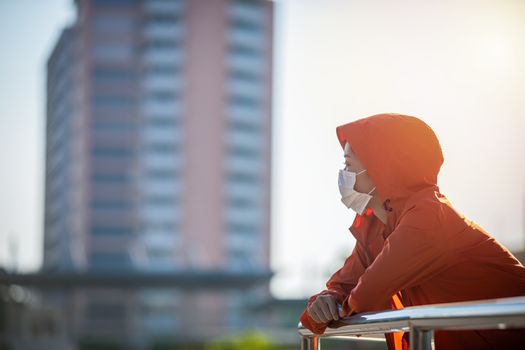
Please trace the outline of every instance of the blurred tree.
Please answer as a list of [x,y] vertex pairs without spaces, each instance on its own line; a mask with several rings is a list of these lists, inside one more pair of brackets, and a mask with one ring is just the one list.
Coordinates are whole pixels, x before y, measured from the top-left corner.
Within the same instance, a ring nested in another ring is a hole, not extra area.
[[205,350],[243,350],[247,349],[254,350],[284,350],[285,348],[280,345],[272,343],[265,335],[259,332],[253,331],[243,333],[233,337],[223,339],[219,339],[214,341],[210,343],[205,346]]

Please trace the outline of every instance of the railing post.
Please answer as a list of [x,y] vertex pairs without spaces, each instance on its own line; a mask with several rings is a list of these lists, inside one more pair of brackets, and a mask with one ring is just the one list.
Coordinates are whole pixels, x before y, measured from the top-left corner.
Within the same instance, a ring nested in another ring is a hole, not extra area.
[[320,341],[319,337],[315,336],[302,336],[301,339],[301,350],[320,350]]
[[416,327],[410,327],[410,350],[432,350],[432,345],[431,345],[433,334],[432,330],[418,328]]

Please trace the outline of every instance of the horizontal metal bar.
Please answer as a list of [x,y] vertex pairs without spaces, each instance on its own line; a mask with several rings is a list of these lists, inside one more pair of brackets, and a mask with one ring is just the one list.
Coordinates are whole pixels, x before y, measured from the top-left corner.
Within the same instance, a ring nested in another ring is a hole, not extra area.
[[[327,328],[324,334],[317,336],[324,337],[365,334],[386,333],[398,331],[407,331],[415,327],[421,330],[448,329],[494,329],[525,328],[525,296],[517,297],[466,302],[427,305],[387,311],[362,313],[338,321],[344,325],[338,328]],[[314,334],[299,323],[299,332],[303,337]]]
[[352,335],[348,336],[331,336],[327,339],[334,340],[356,340],[374,342],[379,342],[383,343],[387,342],[383,334],[369,334],[371,335],[363,336]]
[[268,281],[272,276],[272,272],[263,270],[244,273],[232,272],[221,270],[194,270],[166,273],[144,273],[132,270],[128,272],[118,271],[90,272],[47,272],[22,274],[0,273],[0,285],[12,285],[31,286],[39,288],[64,288],[87,287],[106,287],[129,288],[152,287],[205,288],[222,288],[247,287]]

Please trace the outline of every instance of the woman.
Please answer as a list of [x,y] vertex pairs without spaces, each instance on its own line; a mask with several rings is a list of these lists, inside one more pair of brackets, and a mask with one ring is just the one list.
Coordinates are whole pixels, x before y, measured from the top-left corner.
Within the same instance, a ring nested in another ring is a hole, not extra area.
[[[345,168],[339,172],[339,186],[343,204],[357,212],[350,231],[356,239],[355,248],[342,267],[328,281],[325,290],[309,299],[307,308],[300,317],[303,325],[315,333],[322,334],[329,323],[356,313],[429,304],[498,298],[525,295],[525,269],[514,256],[488,233],[457,211],[439,190],[437,176],[444,159],[440,145],[431,127],[415,117],[396,114],[380,114],[337,127],[336,131],[340,143],[344,150]],[[525,349],[525,332],[521,330],[486,330],[482,331],[435,331],[435,349]],[[408,348],[408,334],[392,333],[386,335],[389,349]]]

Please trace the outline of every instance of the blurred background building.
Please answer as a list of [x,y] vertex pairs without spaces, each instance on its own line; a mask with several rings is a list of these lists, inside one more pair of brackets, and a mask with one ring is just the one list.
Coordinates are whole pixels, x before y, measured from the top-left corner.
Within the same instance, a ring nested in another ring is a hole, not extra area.
[[273,3],[269,1],[215,0],[76,0],[77,19],[73,26],[65,29],[48,60],[44,254],[43,273],[70,272],[116,274],[138,272],[142,274],[175,273],[186,275],[206,271],[236,275],[242,280],[247,274],[268,276],[247,287],[215,290],[203,284],[201,289],[143,288],[132,291],[116,288],[94,288],[46,293],[46,299],[71,312],[66,315],[69,332],[78,340],[109,339],[117,343],[125,341],[126,347],[144,347],[161,338],[176,338],[190,341],[207,339],[259,325],[249,323],[242,313],[249,305],[265,302],[269,298],[270,258],[270,224]]

